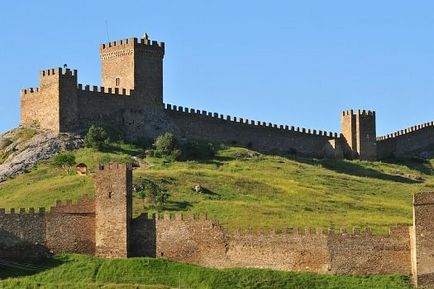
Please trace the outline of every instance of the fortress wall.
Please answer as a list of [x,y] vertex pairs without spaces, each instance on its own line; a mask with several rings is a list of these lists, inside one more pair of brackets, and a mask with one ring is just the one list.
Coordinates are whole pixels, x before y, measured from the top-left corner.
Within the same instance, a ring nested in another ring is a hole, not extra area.
[[156,257],[156,237],[156,220],[154,216],[148,216],[148,214],[142,214],[131,221],[130,244],[130,257],[140,256],[151,257]]
[[228,267],[226,255],[227,236],[224,230],[215,222],[208,220],[202,215],[196,219],[190,218],[183,220],[180,214],[173,216],[166,215],[162,218],[156,218],[156,256],[179,261],[195,264],[213,267]]
[[172,216],[167,214],[162,218],[154,218],[156,225],[156,256],[189,263],[211,267],[224,268],[238,267],[265,268],[281,270],[354,275],[401,274],[411,274],[409,227],[397,227],[391,230],[390,235],[373,235],[369,230],[364,232],[354,229],[352,233],[348,233],[344,230],[338,233],[333,230],[309,229],[301,231],[297,230],[289,233],[261,232],[246,232],[230,234],[216,222],[208,220],[204,216],[197,218],[184,218],[179,214]]
[[45,244],[45,220],[46,216],[44,208],[40,208],[37,213],[32,207],[27,212],[25,209],[21,208],[19,212],[12,208],[8,213],[4,209],[0,209],[0,244],[12,244],[23,241],[33,244],[37,243],[40,244]]
[[408,153],[416,150],[421,149],[434,144],[434,123],[431,122],[420,125],[415,126],[384,136],[377,138],[377,154],[379,159],[387,158],[392,156],[401,157],[405,157]]
[[93,199],[88,199],[85,194],[82,199],[75,203],[71,201],[62,202],[58,201],[55,207],[52,207],[49,214],[47,214],[46,225],[46,246],[55,253],[71,252],[74,253],[91,254],[95,254],[95,203]]
[[146,125],[145,120],[145,114],[143,102],[135,95],[133,90],[120,89],[122,90],[94,86],[92,87],[79,85],[78,94],[79,119],[81,128],[86,128],[93,124],[99,125],[108,126],[124,131],[129,136],[138,135],[144,131]]
[[220,115],[215,113],[168,105],[166,105],[166,113],[179,128],[183,137],[201,139],[210,139],[219,142],[238,145],[251,148],[259,151],[270,152],[296,152],[297,154],[318,157],[328,156],[335,157],[336,147],[334,147],[340,143],[335,141],[339,136],[335,133],[325,132],[296,127],[279,125]]
[[329,234],[328,239],[328,248],[330,256],[330,272],[334,274],[357,275],[397,274],[402,274],[407,275],[411,273],[410,242],[409,226],[392,228],[389,235],[373,235],[368,231],[362,232],[354,229],[352,233]]
[[291,271],[305,271],[323,273],[327,272],[329,267],[329,254],[327,246],[327,235],[314,231],[308,230],[305,232],[297,232],[286,234],[263,233],[259,232],[255,233],[239,234],[231,235],[227,252],[228,262],[227,267],[233,267],[267,268],[272,269]]

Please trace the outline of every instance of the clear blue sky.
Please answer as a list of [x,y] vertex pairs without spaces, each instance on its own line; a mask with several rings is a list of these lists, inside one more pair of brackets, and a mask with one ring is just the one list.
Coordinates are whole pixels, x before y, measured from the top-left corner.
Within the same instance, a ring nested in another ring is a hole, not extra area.
[[98,44],[107,41],[106,24],[107,21],[110,41],[141,35],[146,31],[152,39],[166,42],[164,85],[165,102],[253,119],[326,130],[340,131],[340,111],[351,107],[377,110],[378,135],[434,119],[434,1],[319,1],[272,1],[198,1],[183,0],[133,1],[129,0],[115,1],[20,1],[2,0],[0,14],[1,47],[0,52],[0,132],[19,124],[19,89],[38,86],[38,70],[67,64],[79,70],[79,83],[100,85],[100,65],[98,55]]

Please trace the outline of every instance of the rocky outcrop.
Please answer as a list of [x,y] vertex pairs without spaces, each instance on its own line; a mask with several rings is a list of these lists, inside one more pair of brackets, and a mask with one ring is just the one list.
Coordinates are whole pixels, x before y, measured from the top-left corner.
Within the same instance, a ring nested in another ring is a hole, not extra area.
[[35,130],[31,133],[22,134],[22,133],[25,128],[17,128],[0,135],[0,146],[4,161],[0,165],[0,182],[5,181],[7,178],[19,175],[29,170],[39,162],[39,161],[48,159],[64,150],[71,150],[79,148],[83,146],[83,140],[79,135],[69,134],[58,134],[44,130]]

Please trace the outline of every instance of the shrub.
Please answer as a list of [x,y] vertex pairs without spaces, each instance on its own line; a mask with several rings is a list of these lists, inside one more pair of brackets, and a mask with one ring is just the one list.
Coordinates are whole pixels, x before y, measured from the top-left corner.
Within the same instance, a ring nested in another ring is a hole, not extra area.
[[2,140],[1,138],[0,145],[0,149],[4,149],[13,143],[13,141],[11,139],[7,138],[3,138]]
[[184,145],[183,150],[183,154],[186,159],[209,159],[214,157],[216,152],[215,146],[211,143],[207,142],[194,140],[190,140]]
[[53,165],[54,165],[63,169],[66,171],[67,175],[69,175],[72,167],[73,166],[77,163],[76,162],[75,155],[71,153],[65,152],[63,153],[61,153],[54,157],[53,161]]
[[158,136],[154,144],[155,150],[154,149],[153,155],[157,157],[169,157],[175,159],[180,158],[178,157],[182,154],[178,147],[178,143],[175,137],[172,133],[163,133],[165,134]]
[[162,211],[165,203],[166,203],[169,196],[168,192],[160,187],[154,182],[148,179],[144,179],[140,177],[137,182],[133,186],[133,191],[137,196],[141,198],[144,208],[146,199],[150,204],[153,209],[160,211]]
[[89,148],[93,148],[98,150],[102,149],[105,145],[109,143],[110,140],[107,132],[104,128],[93,125],[88,129],[88,131],[84,139],[85,145],[85,146]]

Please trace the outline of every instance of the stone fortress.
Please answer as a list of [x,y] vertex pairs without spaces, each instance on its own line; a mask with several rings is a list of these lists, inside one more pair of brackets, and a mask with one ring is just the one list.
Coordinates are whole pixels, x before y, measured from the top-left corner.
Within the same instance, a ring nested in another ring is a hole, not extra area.
[[[217,223],[203,216],[184,218],[180,215],[149,216],[145,214],[132,219],[132,166],[115,164],[100,167],[96,175],[96,190],[94,200],[85,196],[77,202],[59,202],[48,211],[44,209],[11,211],[0,210],[0,238],[18,239],[22,242],[44,246],[56,253],[67,252],[82,253],[105,257],[147,256],[165,258],[201,265],[220,268],[233,267],[249,267],[336,274],[412,274],[416,286],[434,285],[434,224],[431,220],[434,215],[434,193],[419,193],[414,196],[414,225],[391,228],[389,235],[374,235],[369,230],[361,231],[355,228],[352,232],[319,229],[293,230],[286,232],[229,232]],[[382,137],[376,137],[375,111],[344,111],[341,116],[341,134],[255,121],[163,103],[163,62],[165,44],[150,40],[146,34],[142,39],[132,38],[100,45],[100,54],[102,65],[102,87],[79,84],[77,70],[57,68],[40,72],[40,87],[21,90],[21,126],[34,125],[57,132],[83,132],[92,124],[112,127],[124,132],[131,140],[142,136],[155,137],[169,130],[181,138],[203,139],[251,148],[262,152],[279,153],[296,153],[304,156],[372,160],[404,155],[434,143],[434,122],[419,125]]]
[[246,147],[262,152],[277,153],[296,153],[304,156],[372,160],[403,156],[410,152],[434,143],[434,122],[422,124],[381,137],[376,137],[375,111],[355,110],[344,111],[341,116],[341,133],[328,132],[251,120],[163,103],[163,59],[166,45],[162,42],[151,41],[146,34],[141,39],[133,38],[101,44],[99,49],[102,66],[102,87],[79,84],[77,70],[57,68],[40,71],[40,84],[38,88],[29,88],[21,91],[21,126],[38,124],[42,128],[60,132],[83,132],[92,124],[108,126],[125,132],[126,136],[132,139],[144,136],[153,138],[167,131],[172,132],[180,138],[191,138],[208,140]]
[[[290,229],[285,232],[241,231],[229,232],[216,221],[208,220],[205,215],[185,217],[180,214],[162,216],[143,214],[135,218],[132,217],[132,166],[124,164],[113,164],[99,167],[96,173],[96,185],[95,196],[92,200],[86,195],[79,201],[58,202],[49,211],[41,207],[37,213],[33,208],[6,211],[0,208],[0,244],[6,239],[14,239],[29,246],[42,246],[56,253],[78,253],[94,255],[107,258],[121,258],[137,256],[164,258],[205,266],[220,268],[241,267],[264,268],[293,271],[304,271],[328,274],[372,275],[377,274],[412,274],[415,284],[419,286],[434,285],[434,245],[432,241],[434,237],[434,193],[419,193],[414,195],[414,219],[413,226],[398,226],[390,229],[390,233],[386,235],[375,235],[368,229],[362,231],[356,228],[349,232],[343,229],[339,231],[332,229]],[[10,248],[0,246],[1,259],[10,254]]]

